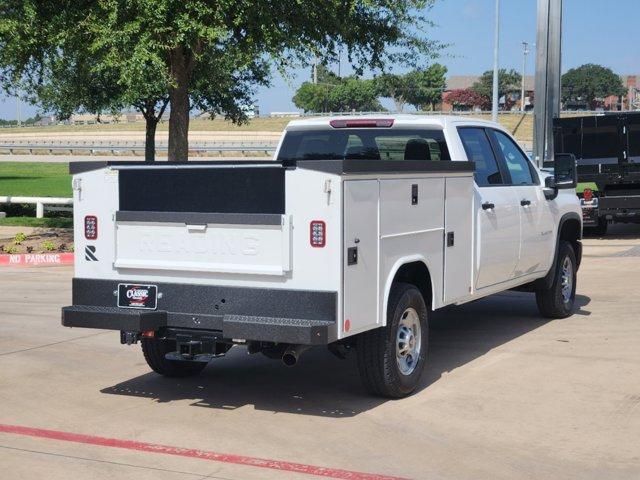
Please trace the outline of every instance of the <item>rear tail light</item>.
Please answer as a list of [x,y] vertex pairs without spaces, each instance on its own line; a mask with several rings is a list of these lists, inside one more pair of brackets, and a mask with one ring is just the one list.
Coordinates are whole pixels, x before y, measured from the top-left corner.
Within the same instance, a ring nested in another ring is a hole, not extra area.
[[310,222],[310,246],[317,248],[323,248],[326,244],[326,225],[324,221],[315,220]]
[[84,216],[84,235],[87,240],[96,240],[98,237],[98,221],[96,216],[90,215]]
[[587,188],[585,188],[583,192],[583,197],[585,201],[590,201],[593,197],[593,192],[591,189]]

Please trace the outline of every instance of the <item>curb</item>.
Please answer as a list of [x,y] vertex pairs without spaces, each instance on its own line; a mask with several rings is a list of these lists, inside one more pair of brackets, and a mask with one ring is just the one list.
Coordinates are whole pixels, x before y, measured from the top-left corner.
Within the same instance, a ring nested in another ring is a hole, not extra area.
[[39,266],[62,265],[74,265],[74,253],[43,253],[41,254],[4,254],[0,255],[0,266]]

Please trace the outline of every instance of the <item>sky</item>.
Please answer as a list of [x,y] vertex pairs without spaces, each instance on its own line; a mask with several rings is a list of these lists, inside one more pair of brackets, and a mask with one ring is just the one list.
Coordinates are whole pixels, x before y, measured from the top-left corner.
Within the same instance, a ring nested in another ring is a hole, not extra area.
[[[640,74],[640,52],[638,48],[637,23],[640,0],[564,0],[563,13],[563,44],[562,71],[588,63],[597,63],[608,67],[620,74]],[[428,17],[437,25],[427,33],[430,37],[449,45],[442,53],[442,58],[438,60],[448,68],[448,75],[477,75],[492,68],[493,54],[494,0],[438,0],[433,8],[428,12]],[[522,70],[522,41],[535,45],[537,0],[500,0],[500,68]],[[272,85],[257,92],[256,101],[261,114],[267,114],[274,111],[297,111],[291,100],[298,86],[309,77],[309,69],[291,71],[286,78],[274,74]],[[0,95],[0,118],[16,119],[16,104],[15,99]],[[527,61],[527,74],[533,74],[535,62],[535,46]],[[38,108],[23,104],[21,117],[25,118],[36,113]],[[342,72],[349,72],[348,66],[343,63]]]

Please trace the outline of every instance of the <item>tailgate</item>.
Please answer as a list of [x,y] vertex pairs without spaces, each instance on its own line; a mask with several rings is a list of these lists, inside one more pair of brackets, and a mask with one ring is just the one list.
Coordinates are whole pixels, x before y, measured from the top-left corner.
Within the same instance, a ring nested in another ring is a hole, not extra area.
[[281,275],[290,270],[290,249],[291,223],[287,215],[191,214],[152,212],[133,212],[121,211],[116,213],[116,247],[114,267],[120,269],[141,269],[200,272],[240,273],[271,275]]
[[132,167],[119,169],[119,208],[115,216],[115,247],[114,268],[125,269],[281,275],[290,270],[291,220],[284,210],[284,169],[279,165],[193,165],[185,166]]

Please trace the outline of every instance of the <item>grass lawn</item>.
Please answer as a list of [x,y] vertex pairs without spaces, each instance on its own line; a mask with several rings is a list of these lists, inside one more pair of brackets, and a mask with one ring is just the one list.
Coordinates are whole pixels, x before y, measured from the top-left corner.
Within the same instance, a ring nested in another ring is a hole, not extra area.
[[0,226],[22,226],[35,227],[58,228],[73,228],[73,219],[60,217],[48,218],[22,217],[8,217],[6,218],[0,218]]
[[19,196],[68,197],[72,197],[71,178],[68,172],[68,163],[38,163],[0,162],[0,196],[6,196],[10,195]]
[[582,183],[578,183],[576,187],[576,193],[582,193],[586,188],[590,188],[593,191],[598,191],[598,188],[596,184],[592,182],[586,182]]

